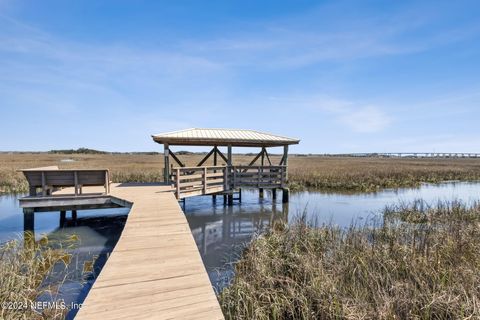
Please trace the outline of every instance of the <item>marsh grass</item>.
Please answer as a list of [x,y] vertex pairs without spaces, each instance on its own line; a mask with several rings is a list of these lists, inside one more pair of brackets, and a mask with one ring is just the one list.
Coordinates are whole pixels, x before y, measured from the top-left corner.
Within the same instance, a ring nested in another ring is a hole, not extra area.
[[[343,157],[291,156],[289,162],[289,187],[293,190],[311,189],[327,191],[356,192],[371,192],[386,188],[414,187],[423,182],[434,183],[451,180],[466,181],[480,180],[480,159],[431,159],[365,158]],[[53,165],[57,165],[61,168],[106,168],[110,170],[112,182],[156,182],[163,181],[163,160],[161,155],[132,154],[48,154],[16,153],[14,154],[0,154],[0,193],[24,192],[28,191],[28,186],[22,174],[16,171],[20,169]],[[204,156],[199,154],[180,155],[181,160],[188,166],[196,165]],[[233,160],[235,164],[248,164],[254,156],[240,155],[234,155]],[[272,163],[279,163],[280,156],[271,155]],[[207,161],[206,165],[212,165],[211,161]],[[63,162],[66,158],[70,162]]]
[[27,245],[24,246],[23,241],[17,240],[12,240],[0,245],[0,307],[0,319],[63,319],[69,309],[55,308],[47,308],[43,310],[36,310],[30,307],[42,296],[57,297],[59,289],[62,283],[47,284],[46,280],[56,272],[66,271],[71,258],[68,250],[74,247],[77,241],[74,237],[53,242],[46,237],[37,242],[33,242],[32,235],[27,233],[26,238]]
[[289,171],[289,184],[292,189],[312,189],[330,191],[371,192],[387,188],[414,187],[418,186],[422,183],[438,183],[446,181],[475,181],[480,180],[480,159],[442,159],[384,158],[359,158],[337,157],[298,157],[292,159]]
[[480,215],[480,207],[478,203],[468,206],[458,201],[429,206],[420,201],[386,208],[382,218],[375,220],[375,225],[370,224],[362,226],[352,225],[348,230],[329,225],[317,228],[300,219],[294,224],[277,223],[271,230],[255,239],[235,266],[235,275],[230,286],[223,290],[218,298],[227,319],[478,319],[480,315]]
[[6,169],[0,169],[0,194],[5,193],[13,193],[26,192],[28,189],[28,184],[25,178],[20,174],[14,170],[10,168]]

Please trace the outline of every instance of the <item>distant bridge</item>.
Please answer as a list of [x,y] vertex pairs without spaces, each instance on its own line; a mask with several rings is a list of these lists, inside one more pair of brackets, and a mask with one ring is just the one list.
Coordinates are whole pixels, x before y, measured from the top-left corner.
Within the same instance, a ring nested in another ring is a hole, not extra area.
[[431,153],[425,152],[399,152],[395,153],[356,153],[334,154],[329,154],[332,156],[358,157],[375,157],[396,158],[480,158],[480,153],[441,153],[435,152]]

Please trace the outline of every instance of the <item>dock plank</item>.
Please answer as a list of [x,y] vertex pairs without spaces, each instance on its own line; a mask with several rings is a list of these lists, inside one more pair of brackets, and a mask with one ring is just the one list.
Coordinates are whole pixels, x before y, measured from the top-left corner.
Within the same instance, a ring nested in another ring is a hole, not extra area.
[[[210,282],[187,221],[170,186],[161,185],[111,184],[111,196],[133,203],[123,231],[114,249],[86,298],[76,318],[81,320],[100,319],[104,320],[113,319],[223,319],[223,315],[214,291]],[[89,192],[94,192],[96,187],[92,187]],[[60,194],[69,190],[63,190]]]

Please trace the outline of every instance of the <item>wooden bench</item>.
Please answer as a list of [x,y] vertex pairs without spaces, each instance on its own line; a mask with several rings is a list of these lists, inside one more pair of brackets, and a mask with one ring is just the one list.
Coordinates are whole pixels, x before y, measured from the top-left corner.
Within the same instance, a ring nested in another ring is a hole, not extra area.
[[37,195],[37,188],[41,188],[43,196],[51,195],[52,190],[56,188],[70,187],[74,187],[75,195],[82,195],[82,187],[87,186],[105,186],[105,194],[110,193],[110,184],[109,171],[106,169],[60,169],[56,166],[50,166],[48,167],[44,167],[20,170],[25,176],[29,184],[30,195],[32,196]]

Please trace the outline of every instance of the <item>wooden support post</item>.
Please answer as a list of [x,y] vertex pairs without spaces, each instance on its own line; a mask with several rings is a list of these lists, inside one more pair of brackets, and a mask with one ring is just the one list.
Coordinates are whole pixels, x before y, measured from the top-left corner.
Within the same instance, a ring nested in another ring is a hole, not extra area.
[[65,225],[66,217],[66,211],[62,210],[61,212],[60,210],[60,217],[59,226],[62,227]]
[[[226,174],[228,182],[228,184],[227,186],[228,190],[232,189],[233,191],[234,186],[234,182],[232,174],[232,169],[233,171],[232,164],[232,147],[233,146],[229,145],[227,147],[227,163]],[[232,181],[229,180],[231,179]]]
[[230,189],[229,184],[229,180],[228,167],[225,167],[223,170],[224,186],[224,191],[228,191]]
[[282,197],[282,203],[288,203],[289,201],[289,189],[287,188],[283,188]]
[[264,166],[265,154],[266,150],[265,147],[262,147],[261,156],[261,164],[262,168]]
[[261,168],[259,167],[257,167],[257,187],[260,187],[261,175]]
[[72,210],[71,213],[72,220],[76,221],[77,219],[77,210]]
[[283,160],[283,164],[285,167],[285,180],[288,180],[288,145],[285,145],[284,147]]
[[33,231],[34,229],[34,213],[33,209],[28,208],[24,208],[23,210],[24,216],[24,231]]
[[236,188],[237,176],[236,170],[237,169],[233,168],[232,177],[231,186],[232,184],[232,191]]
[[[213,165],[216,166],[217,166],[217,162],[218,150],[217,146],[214,146],[213,161]],[[212,200],[215,205],[216,201],[216,195],[214,195],[216,194],[212,195]],[[217,173],[217,170],[216,169],[212,172]]]
[[227,150],[227,165],[230,166],[232,165],[232,146],[230,145],[228,145]]
[[223,204],[226,205],[227,203],[227,196],[225,193],[223,196]]
[[169,145],[165,143],[164,146],[164,182],[165,184],[169,184],[170,182],[170,171],[169,156],[170,152],[169,151]]
[[110,192],[110,177],[108,169],[105,173],[105,188],[106,194],[109,194]]
[[213,161],[213,165],[216,166],[217,166],[217,164],[218,150],[217,146],[214,146]]
[[176,198],[179,199],[180,199],[180,170],[178,167],[176,170],[175,180],[176,194]]
[[240,204],[242,200],[242,190],[243,189],[239,188],[239,200]]
[[265,147],[262,147],[261,154],[261,166],[258,170],[258,181],[259,193],[259,197],[263,199],[264,197],[264,189],[259,187],[263,177],[263,170],[265,159]]
[[203,194],[207,194],[207,167],[204,167],[203,170]]
[[79,192],[78,178],[78,174],[76,170],[74,173],[74,190],[75,196],[77,196]]
[[228,194],[228,204],[229,206],[233,205],[233,194]]
[[45,172],[42,171],[41,175],[42,189],[42,196],[46,196],[46,191],[47,193],[46,186],[46,181]]
[[32,250],[35,243],[34,222],[34,210],[30,208],[25,208],[23,209],[24,217],[24,248],[32,248]]
[[274,201],[277,197],[276,188],[273,188],[272,191],[272,198]]

